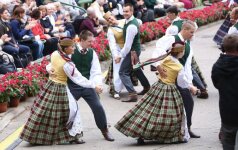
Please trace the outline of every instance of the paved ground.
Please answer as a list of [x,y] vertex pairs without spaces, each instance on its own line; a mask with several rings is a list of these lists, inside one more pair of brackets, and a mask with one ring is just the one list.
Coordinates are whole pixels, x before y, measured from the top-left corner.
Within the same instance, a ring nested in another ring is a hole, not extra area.
[[[116,140],[115,142],[108,142],[104,140],[100,132],[96,127],[91,111],[86,103],[82,98],[79,102],[84,128],[84,139],[86,143],[82,145],[65,145],[43,146],[30,146],[27,142],[22,142],[16,149],[20,150],[31,149],[39,150],[40,149],[55,149],[59,150],[64,149],[71,149],[110,150],[114,150],[118,149],[123,150],[134,150],[138,149],[149,150],[155,150],[159,149],[166,150],[174,149],[181,150],[187,149],[194,150],[222,150],[221,145],[218,139],[218,134],[220,126],[220,120],[218,108],[218,94],[211,81],[211,69],[213,64],[217,59],[220,53],[212,39],[221,22],[217,22],[207,26],[200,28],[196,34],[196,38],[192,43],[196,59],[202,70],[208,85],[209,99],[205,100],[195,98],[194,96],[195,106],[193,116],[193,123],[192,128],[194,132],[201,135],[201,139],[191,139],[187,144],[175,144],[169,145],[153,143],[149,143],[144,146],[136,146],[136,140],[132,138],[126,137],[117,131],[113,126],[129,109],[135,105],[135,103],[123,103],[118,100],[112,99],[107,92],[107,86],[104,87],[104,92],[101,96],[101,100],[105,108],[108,119],[108,124],[111,125],[110,131],[111,131]],[[16,118],[12,120],[10,124],[5,129],[0,132],[0,141],[4,139],[8,135],[19,127],[24,124],[29,114],[29,108],[26,111]],[[146,50],[142,52],[142,61],[151,57],[151,51],[155,49],[155,42],[152,42],[146,45]],[[156,80],[154,73],[150,72],[149,67],[145,68],[145,73],[151,83],[155,82]],[[32,100],[25,103],[26,107],[32,104]],[[135,88],[139,91],[142,89],[140,86]],[[124,93],[124,98],[126,98],[126,93]]]

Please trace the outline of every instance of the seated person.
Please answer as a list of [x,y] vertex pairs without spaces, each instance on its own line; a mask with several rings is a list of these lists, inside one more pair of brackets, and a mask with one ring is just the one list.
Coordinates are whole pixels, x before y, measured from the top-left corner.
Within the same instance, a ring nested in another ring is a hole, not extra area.
[[34,27],[31,28],[32,32],[35,36],[39,36],[41,40],[45,40],[43,54],[44,56],[50,54],[54,51],[58,49],[58,45],[57,47],[58,42],[58,38],[51,37],[49,34],[45,34],[44,32],[44,28],[42,27],[40,23],[40,19],[42,18],[41,13],[41,11],[37,8],[32,11],[31,16],[32,20],[36,21],[36,23]]
[[106,2],[106,0],[96,0],[89,6],[92,7],[95,12],[95,14],[98,19],[100,24],[105,25],[107,24],[106,20],[104,18],[103,19],[104,13],[105,15],[103,6]]
[[9,54],[3,51],[2,50],[2,45],[6,42],[10,41],[12,39],[10,38],[9,38],[7,34],[5,34],[1,36],[0,39],[0,55],[1,55],[5,54],[10,58],[8,59],[9,58],[4,57],[2,58],[6,61],[9,61],[9,59],[10,59],[11,62],[15,62],[14,61],[13,57]]
[[45,28],[49,28],[49,33],[50,31],[52,35],[53,33],[53,36],[60,38],[67,37],[71,37],[71,35],[69,31],[67,31],[64,25],[56,26],[56,22],[57,18],[55,11],[56,11],[55,7],[53,3],[50,3],[46,5],[46,11],[47,9],[46,16],[41,20],[46,20],[45,22],[47,23],[43,23],[43,27]]
[[154,21],[154,11],[148,11],[148,10],[144,3],[144,0],[137,0],[136,4],[134,8],[134,16],[139,19],[141,19],[143,23],[148,22]]
[[95,10],[91,7],[90,6],[87,10],[87,17],[83,20],[79,26],[79,34],[80,32],[80,31],[87,30],[93,33],[95,37],[96,36],[101,32],[104,30],[103,29],[102,25],[99,25],[99,21],[96,15]]
[[6,7],[2,7],[1,9],[0,7],[0,36],[4,36],[2,35],[7,34],[9,38],[12,38],[8,41],[4,41],[6,42],[2,45],[2,50],[7,53],[12,55],[15,54],[23,53],[25,54],[29,52],[30,52],[30,48],[27,46],[19,44],[18,43],[13,35],[12,29],[8,21],[10,19],[10,15]]
[[184,3],[177,0],[157,0],[157,6],[156,4],[155,8],[162,8],[166,9],[171,6],[174,5],[179,8],[184,8]]
[[[25,14],[25,10],[21,7],[16,7],[16,8],[13,13],[12,19],[10,23],[12,30],[14,36],[18,42],[24,45],[29,46],[32,51],[33,60],[35,60],[42,57],[43,56],[42,52],[43,52],[44,45],[39,39],[35,38],[35,40],[30,38],[33,38],[34,36],[31,31],[31,29],[34,25],[35,27],[35,22],[31,21],[28,21],[26,24],[21,21],[24,19]],[[25,40],[28,39],[30,40]]]

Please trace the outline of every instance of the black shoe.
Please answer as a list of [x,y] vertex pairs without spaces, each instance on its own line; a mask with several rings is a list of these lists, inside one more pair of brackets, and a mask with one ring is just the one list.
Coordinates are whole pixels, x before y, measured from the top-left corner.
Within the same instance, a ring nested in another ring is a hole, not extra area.
[[138,138],[137,140],[137,144],[140,145],[145,145],[144,139],[142,138]]
[[189,131],[188,131],[191,138],[200,138],[200,136],[195,134],[189,129]]
[[143,95],[147,93],[150,89],[150,87],[144,87],[142,91],[137,94],[139,95]]
[[201,91],[197,96],[197,98],[206,99],[208,98],[208,95],[207,90],[201,90]]
[[71,144],[84,144],[86,142],[84,140],[80,139],[76,139],[69,142]]
[[101,131],[105,139],[105,140],[110,141],[111,141],[111,142],[115,140],[110,133],[107,128],[103,130],[101,130]]

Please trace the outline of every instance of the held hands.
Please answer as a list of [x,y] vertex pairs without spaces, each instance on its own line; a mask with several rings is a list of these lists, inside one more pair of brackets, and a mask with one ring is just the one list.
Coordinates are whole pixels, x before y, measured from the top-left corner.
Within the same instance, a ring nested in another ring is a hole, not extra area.
[[50,74],[48,75],[52,78],[54,78],[58,75],[55,74],[55,70],[52,68],[51,68],[48,73]]
[[139,59],[136,52],[135,51],[131,51],[131,60],[132,66],[137,64],[139,61]]
[[120,63],[121,59],[121,57],[115,57],[115,62],[116,64]]
[[97,94],[101,94],[103,90],[102,87],[103,86],[97,85],[95,88]]
[[161,77],[162,78],[166,78],[167,76],[167,70],[163,68],[159,65],[158,67],[157,65],[157,69]]

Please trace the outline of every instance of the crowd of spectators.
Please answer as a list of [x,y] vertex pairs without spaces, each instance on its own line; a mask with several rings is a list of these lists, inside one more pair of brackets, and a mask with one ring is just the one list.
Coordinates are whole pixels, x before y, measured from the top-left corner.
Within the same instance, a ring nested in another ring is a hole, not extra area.
[[[144,23],[153,21],[158,17],[164,16],[168,7],[175,4],[177,7],[189,9],[195,6],[195,2],[191,0],[107,0],[96,0],[87,8],[85,12],[77,7],[77,0],[59,0],[57,3],[49,0],[1,0],[0,5],[0,39],[3,35],[5,39],[7,37],[11,39],[3,43],[1,47],[2,51],[12,56],[26,54],[31,54],[33,60],[35,60],[50,54],[57,49],[58,40],[65,37],[69,37],[73,38],[83,30],[89,30],[96,36],[107,26],[107,22],[103,17],[104,13],[109,11],[118,19],[123,19],[123,12],[122,7],[124,3],[131,3],[134,7],[134,16],[139,19]],[[64,2],[70,5],[63,5],[59,2]]]

